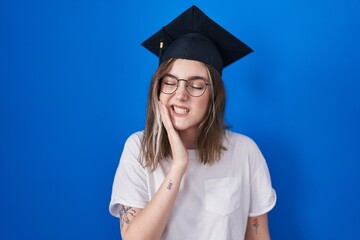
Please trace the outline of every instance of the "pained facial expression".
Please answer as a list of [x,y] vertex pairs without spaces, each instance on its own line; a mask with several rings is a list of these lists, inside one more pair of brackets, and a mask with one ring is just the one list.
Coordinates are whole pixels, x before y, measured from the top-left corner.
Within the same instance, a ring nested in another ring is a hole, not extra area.
[[[160,101],[167,106],[174,128],[179,131],[189,131],[193,133],[196,133],[198,125],[204,118],[207,112],[210,98],[210,86],[205,86],[206,89],[203,95],[196,97],[191,96],[186,89],[186,85],[189,82],[183,81],[179,81],[177,90],[171,94],[166,94],[160,91]],[[197,79],[203,79],[206,83],[210,83],[208,72],[205,65],[198,61],[182,59],[176,59],[174,62],[168,73],[170,75],[178,79],[184,80]],[[200,91],[196,89],[199,85],[194,85],[194,91]],[[189,88],[190,92],[191,88]]]

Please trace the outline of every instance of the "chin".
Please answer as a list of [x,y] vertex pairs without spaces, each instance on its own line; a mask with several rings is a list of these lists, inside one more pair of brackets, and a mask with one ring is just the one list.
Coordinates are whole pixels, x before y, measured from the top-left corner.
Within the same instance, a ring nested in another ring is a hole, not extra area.
[[184,124],[180,124],[178,123],[177,125],[176,121],[174,124],[173,122],[174,129],[176,129],[178,131],[187,131],[193,129],[197,129],[197,126],[195,125]]
[[174,129],[176,129],[178,131],[183,131],[189,129],[189,127],[187,126],[179,125],[175,125],[174,123]]

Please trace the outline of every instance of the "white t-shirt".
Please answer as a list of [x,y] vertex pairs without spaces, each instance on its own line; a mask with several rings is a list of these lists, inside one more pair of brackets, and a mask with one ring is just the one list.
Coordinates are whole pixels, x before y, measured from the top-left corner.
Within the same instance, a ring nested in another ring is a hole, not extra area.
[[[258,216],[268,212],[276,205],[276,194],[272,187],[269,172],[264,158],[254,141],[243,135],[227,131],[224,145],[227,150],[222,154],[221,159],[212,165],[204,165],[197,160],[196,150],[188,150],[189,160],[187,171],[183,177],[178,195],[172,213],[162,236],[161,240],[189,240],[193,239],[200,240],[232,240],[244,239],[248,217]],[[118,168],[115,176],[109,210],[112,215],[119,217],[119,208],[123,205],[139,208],[144,208],[152,198],[162,183],[171,165],[171,160],[162,162],[153,173],[141,165],[139,154],[143,132],[137,132],[130,136],[125,144]]]

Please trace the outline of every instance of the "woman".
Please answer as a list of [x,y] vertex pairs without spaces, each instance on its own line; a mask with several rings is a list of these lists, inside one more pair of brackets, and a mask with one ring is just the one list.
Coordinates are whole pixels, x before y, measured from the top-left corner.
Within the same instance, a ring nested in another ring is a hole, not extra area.
[[[249,48],[215,23],[194,5],[143,44],[151,50],[153,40],[161,42],[160,59],[160,65],[154,75],[150,87],[145,131],[132,134],[126,142],[114,180],[110,212],[115,216],[120,217],[121,233],[123,239],[201,239],[270,239],[268,228],[267,212],[275,206],[276,196],[272,187],[266,163],[259,149],[250,138],[226,130],[224,124],[225,92],[221,76],[223,67],[251,52]],[[234,45],[229,50],[220,45],[223,39],[235,42],[240,53],[234,57],[225,52],[234,52]]]

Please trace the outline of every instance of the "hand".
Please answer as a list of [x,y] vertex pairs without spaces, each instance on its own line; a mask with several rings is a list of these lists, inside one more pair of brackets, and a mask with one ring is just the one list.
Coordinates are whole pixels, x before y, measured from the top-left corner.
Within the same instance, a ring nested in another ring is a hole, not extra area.
[[185,172],[186,169],[188,164],[188,156],[187,151],[177,131],[173,126],[170,116],[168,108],[160,101],[159,102],[159,106],[161,117],[162,122],[167,132],[172,152],[173,161],[173,166],[179,167]]

